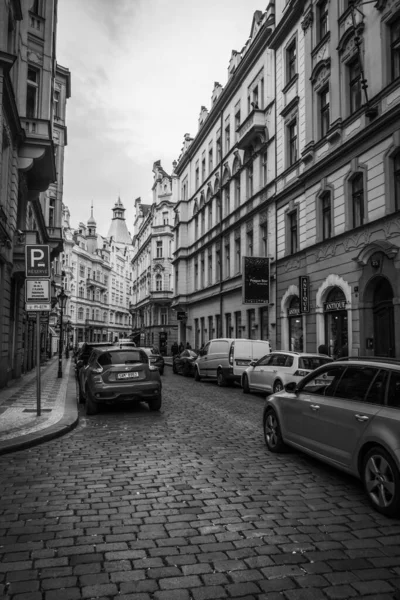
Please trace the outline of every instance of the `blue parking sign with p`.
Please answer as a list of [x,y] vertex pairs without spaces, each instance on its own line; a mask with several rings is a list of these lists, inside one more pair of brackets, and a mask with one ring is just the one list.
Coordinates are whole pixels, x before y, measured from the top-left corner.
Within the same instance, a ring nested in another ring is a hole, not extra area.
[[26,277],[45,278],[50,278],[50,253],[48,245],[26,245]]

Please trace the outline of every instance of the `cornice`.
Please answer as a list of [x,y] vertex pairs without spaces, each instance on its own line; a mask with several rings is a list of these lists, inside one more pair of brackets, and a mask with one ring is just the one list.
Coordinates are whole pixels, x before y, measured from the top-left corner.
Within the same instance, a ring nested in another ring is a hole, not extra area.
[[271,48],[276,50],[288,33],[299,20],[303,12],[304,7],[306,3],[306,0],[291,0],[289,4],[285,8],[284,14],[281,20],[270,37],[269,44]]

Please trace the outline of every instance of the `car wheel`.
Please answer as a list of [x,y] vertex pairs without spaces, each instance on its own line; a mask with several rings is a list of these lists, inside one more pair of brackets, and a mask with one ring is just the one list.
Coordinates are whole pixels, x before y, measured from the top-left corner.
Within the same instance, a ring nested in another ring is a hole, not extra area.
[[173,363],[172,368],[174,374],[177,374],[177,369],[175,363]]
[[86,403],[85,402],[85,398],[84,394],[83,394],[80,386],[78,382],[77,384],[78,388],[78,399],[80,404]]
[[98,406],[92,398],[91,394],[88,388],[86,388],[86,398],[85,407],[86,415],[89,415],[88,416],[97,414],[99,410]]
[[243,389],[243,393],[247,394],[250,393],[250,390],[248,376],[245,374],[243,377],[243,381],[242,385]]
[[158,394],[156,397],[151,400],[148,401],[148,405],[150,410],[153,411],[159,411],[161,408],[162,402],[162,398],[161,394]]
[[279,380],[277,380],[274,384],[273,389],[273,393],[277,393],[283,391],[284,388],[282,382]]
[[183,366],[183,374],[185,377],[189,377],[190,375],[190,368],[188,364],[186,362]]
[[372,505],[377,511],[387,516],[394,516],[400,513],[400,474],[393,459],[387,451],[377,445],[369,451],[364,458],[362,469],[362,478],[365,490]]
[[222,370],[219,370],[217,373],[217,382],[218,386],[222,387],[226,387],[227,385],[227,381],[224,375],[223,374]]
[[200,373],[197,367],[195,369],[194,377],[195,381],[200,381],[201,379]]
[[264,421],[264,436],[265,442],[267,446],[270,451],[276,453],[282,452],[287,448],[282,438],[279,421],[277,416],[274,410],[271,408],[267,410]]

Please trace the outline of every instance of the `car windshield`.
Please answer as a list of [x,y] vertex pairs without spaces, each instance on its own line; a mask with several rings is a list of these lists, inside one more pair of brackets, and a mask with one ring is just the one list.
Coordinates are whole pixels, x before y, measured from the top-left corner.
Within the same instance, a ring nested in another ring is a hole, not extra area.
[[320,366],[332,362],[331,359],[326,358],[317,356],[312,356],[308,357],[299,357],[299,368],[307,370],[314,370]]
[[121,365],[140,363],[148,363],[147,357],[144,352],[138,351],[125,350],[127,351],[107,352],[103,353],[98,356],[97,362],[102,366],[117,365]]

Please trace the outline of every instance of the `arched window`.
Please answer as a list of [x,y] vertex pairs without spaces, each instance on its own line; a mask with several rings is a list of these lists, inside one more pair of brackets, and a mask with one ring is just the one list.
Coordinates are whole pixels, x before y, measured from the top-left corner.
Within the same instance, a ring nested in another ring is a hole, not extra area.
[[327,296],[324,306],[325,320],[325,342],[329,354],[335,358],[348,355],[348,320],[345,295],[341,288],[335,286],[330,291]]
[[289,347],[290,351],[299,352],[303,352],[303,338],[302,317],[300,313],[300,301],[298,296],[293,296],[290,302],[288,309],[289,331]]
[[156,282],[156,291],[162,291],[162,276],[161,274],[157,274],[155,278]]
[[85,318],[88,319],[90,319],[90,309],[88,308],[86,308],[86,313],[84,314],[86,314]]
[[107,313],[105,310],[103,313],[103,322],[106,323],[107,321]]
[[78,320],[82,321],[84,318],[84,310],[81,306],[78,310]]
[[352,204],[353,218],[353,227],[357,227],[364,224],[364,192],[363,173],[357,173],[351,181]]

